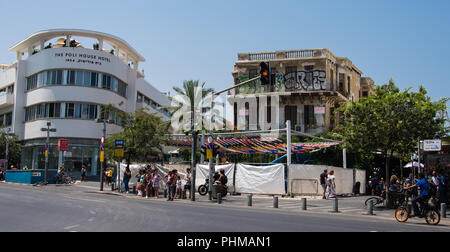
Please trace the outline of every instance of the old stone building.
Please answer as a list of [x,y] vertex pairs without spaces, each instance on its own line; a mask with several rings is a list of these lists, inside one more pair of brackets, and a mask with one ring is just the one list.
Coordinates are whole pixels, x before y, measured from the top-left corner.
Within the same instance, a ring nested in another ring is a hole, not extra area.
[[238,62],[235,62],[233,74],[235,85],[259,75],[259,66],[261,62],[269,62],[271,70],[271,85],[261,85],[259,80],[237,88],[226,97],[228,101],[234,110],[234,116],[233,121],[235,129],[244,130],[264,130],[284,128],[287,120],[291,121],[292,128],[297,131],[309,133],[318,133],[330,130],[335,126],[338,118],[329,116],[343,103],[350,100],[356,101],[362,96],[367,96],[374,92],[374,81],[368,77],[362,77],[363,72],[353,64],[351,60],[345,57],[337,57],[329,49],[323,48],[321,49],[312,49],[288,51],[279,51],[255,53],[238,53]]

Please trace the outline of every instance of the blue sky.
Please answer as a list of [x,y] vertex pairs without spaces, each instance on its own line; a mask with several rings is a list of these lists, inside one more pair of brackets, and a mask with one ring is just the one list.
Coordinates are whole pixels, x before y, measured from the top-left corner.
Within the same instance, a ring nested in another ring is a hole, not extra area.
[[387,83],[391,77],[401,89],[412,87],[416,90],[420,84],[425,86],[433,98],[450,97],[450,14],[450,0],[417,1],[413,0],[370,1],[354,0],[319,0],[313,1],[291,0],[268,1],[264,0],[233,0],[221,1],[209,0],[121,1],[117,0],[105,1],[20,1],[0,0],[0,17],[2,24],[0,31],[0,64],[9,64],[15,60],[15,55],[8,48],[35,32],[46,29],[61,28],[88,29],[112,34],[125,40],[147,59],[141,66],[145,71],[147,80],[163,92],[172,91],[172,86],[180,86],[183,80],[196,79],[206,82],[209,87],[221,90],[233,84],[231,73],[239,52],[319,48],[329,48],[335,55],[348,57],[355,65],[379,84]]

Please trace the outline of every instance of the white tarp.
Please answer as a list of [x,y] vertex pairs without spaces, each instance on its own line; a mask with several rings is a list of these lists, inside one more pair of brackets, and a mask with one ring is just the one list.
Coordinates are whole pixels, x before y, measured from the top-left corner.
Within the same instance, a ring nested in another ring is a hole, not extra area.
[[237,164],[235,184],[236,188],[236,192],[241,193],[266,194],[285,194],[285,179],[284,164],[278,164],[270,166],[253,166],[249,165]]
[[[234,164],[227,164],[223,165],[215,165],[215,171],[220,171],[218,170],[223,169],[225,170],[225,174],[227,177],[228,181],[227,186],[228,184],[228,191],[230,192],[234,190],[233,186],[234,168]],[[196,188],[201,185],[205,183],[205,179],[210,177],[209,176],[209,165],[202,165],[198,164],[197,166],[196,173],[196,178],[195,182]]]
[[[336,186],[336,192],[338,195],[347,194],[351,194],[353,191],[353,169],[346,169],[338,167],[329,166],[321,165],[304,165],[297,164],[289,166],[289,176],[290,186],[291,184],[295,185],[292,192],[300,194],[303,192],[295,191],[299,188],[309,193],[313,192],[317,192],[317,194],[322,194],[322,189],[320,185],[320,175],[326,168],[329,172],[334,169],[335,180]],[[365,193],[365,171],[361,170],[356,170],[356,181],[361,183],[360,193]],[[298,186],[300,184],[307,185],[312,188],[309,188]],[[289,187],[289,191],[291,191],[291,187]],[[312,180],[315,183],[311,183]]]

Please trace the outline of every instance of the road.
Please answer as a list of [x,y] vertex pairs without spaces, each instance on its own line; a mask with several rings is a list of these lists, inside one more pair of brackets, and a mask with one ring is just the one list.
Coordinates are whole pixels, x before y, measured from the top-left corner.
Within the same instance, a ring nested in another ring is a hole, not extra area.
[[36,232],[138,232],[142,231],[151,232],[300,232],[396,232],[421,232],[450,231],[448,225],[430,226],[424,222],[400,224],[393,219],[374,218],[360,214],[350,215],[343,215],[330,213],[304,212],[291,212],[278,209],[260,209],[240,207],[232,207],[215,204],[199,204],[185,200],[170,202],[163,200],[149,200],[106,194],[85,190],[74,190],[74,187],[49,185],[44,187],[4,184],[0,184],[0,232],[9,232],[27,231]]

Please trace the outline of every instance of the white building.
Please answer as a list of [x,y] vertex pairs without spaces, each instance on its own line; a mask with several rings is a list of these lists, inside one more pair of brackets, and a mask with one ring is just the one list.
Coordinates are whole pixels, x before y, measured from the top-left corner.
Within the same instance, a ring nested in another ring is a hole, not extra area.
[[[80,170],[82,163],[87,166],[89,176],[99,174],[98,151],[104,123],[95,122],[100,117],[103,106],[112,104],[116,111],[131,112],[144,107],[168,120],[169,114],[161,108],[171,104],[166,96],[144,80],[144,71],[139,69],[139,63],[146,60],[125,41],[112,35],[94,31],[71,29],[55,29],[37,32],[8,49],[16,53],[18,59],[10,65],[0,65],[0,123],[19,137],[23,146],[21,166],[30,169],[43,169],[45,160],[44,153],[46,134],[40,128],[46,128],[47,122],[51,122],[51,128],[55,128],[56,132],[50,132],[49,169],[55,169],[63,163],[75,171]],[[69,139],[69,151],[64,154],[57,151],[57,139]],[[120,132],[120,123],[117,119],[115,124],[107,124],[107,135]],[[92,40],[94,44],[83,44],[81,40]],[[113,119],[114,112],[108,116]]]

